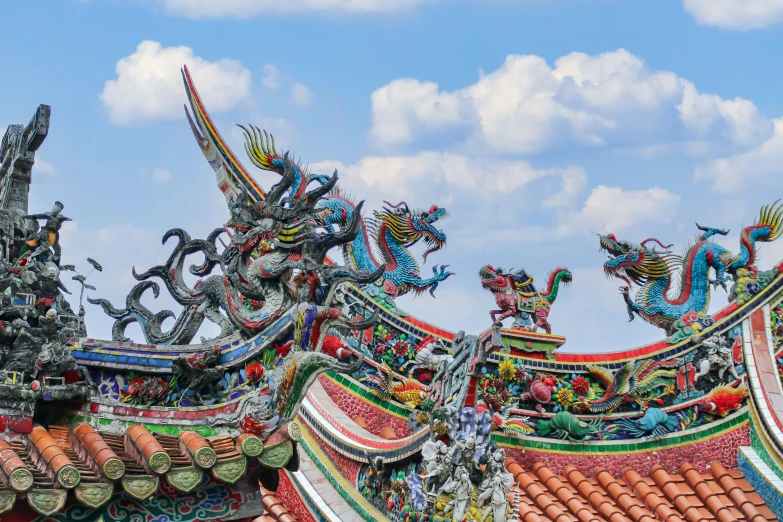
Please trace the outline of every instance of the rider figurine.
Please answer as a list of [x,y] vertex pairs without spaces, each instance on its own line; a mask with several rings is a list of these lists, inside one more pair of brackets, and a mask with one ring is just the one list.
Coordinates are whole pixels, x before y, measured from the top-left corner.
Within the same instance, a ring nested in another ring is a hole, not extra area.
[[36,257],[50,248],[55,252],[52,261],[59,266],[61,254],[61,247],[59,241],[60,236],[59,232],[64,222],[72,220],[60,214],[65,206],[61,202],[56,201],[51,211],[46,213],[29,215],[25,216],[27,219],[38,220],[47,220],[38,235],[38,246],[31,256]]

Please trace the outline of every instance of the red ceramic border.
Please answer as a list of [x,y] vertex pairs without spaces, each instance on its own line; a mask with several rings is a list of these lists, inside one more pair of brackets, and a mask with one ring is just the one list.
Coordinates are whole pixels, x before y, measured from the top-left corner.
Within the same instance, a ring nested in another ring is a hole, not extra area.
[[412,434],[407,425],[407,421],[386,412],[348,391],[321,374],[318,378],[320,383],[335,404],[352,419],[358,415],[363,417],[367,425],[367,430],[374,435],[380,436],[381,430],[388,425],[400,439]]
[[277,490],[275,493],[276,497],[288,508],[291,513],[297,516],[299,522],[319,522],[313,514],[305,501],[301,497],[299,491],[293,483],[288,471],[281,471],[280,476],[280,482]]
[[354,485],[356,484],[357,479],[361,465],[358,463],[345,457],[339,453],[321,439],[316,432],[310,431],[310,434],[313,438],[321,450],[328,456],[331,461],[348,481]]
[[630,466],[643,476],[649,476],[650,470],[655,464],[659,464],[669,473],[678,474],[683,464],[690,463],[701,473],[708,473],[710,464],[717,460],[728,469],[737,468],[738,446],[750,446],[750,426],[746,423],[729,432],[705,441],[662,450],[638,453],[612,454],[565,454],[525,449],[505,448],[507,456],[514,458],[526,469],[531,469],[535,462],[542,462],[556,474],[562,474],[567,466],[573,465],[587,477],[591,477],[594,469],[601,465],[607,469],[616,477],[622,477],[622,472]]

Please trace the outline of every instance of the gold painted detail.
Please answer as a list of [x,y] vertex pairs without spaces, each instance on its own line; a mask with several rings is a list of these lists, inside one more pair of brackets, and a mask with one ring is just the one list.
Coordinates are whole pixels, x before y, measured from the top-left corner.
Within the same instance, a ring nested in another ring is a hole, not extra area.
[[294,448],[293,443],[289,440],[285,440],[278,443],[265,447],[263,452],[258,459],[264,466],[275,469],[282,469],[289,461],[293,455]]
[[164,452],[156,452],[149,458],[148,463],[150,469],[154,472],[158,474],[163,474],[167,472],[171,467],[171,460],[168,454]]
[[244,454],[249,457],[258,457],[262,453],[264,449],[264,445],[262,441],[257,437],[255,435],[245,438],[241,445],[241,449]]
[[32,487],[33,481],[33,475],[27,468],[18,468],[12,472],[9,478],[11,488],[18,492],[22,492],[26,491]]
[[243,477],[247,468],[247,458],[243,455],[239,456],[217,462],[212,469],[212,473],[215,478],[223,482],[233,485]]
[[145,500],[152,496],[158,489],[160,484],[158,476],[142,475],[125,475],[122,479],[122,484],[123,488],[129,495],[138,500]]
[[78,469],[71,465],[66,465],[61,468],[57,475],[57,482],[64,487],[70,489],[75,488],[81,481],[81,475]]
[[217,458],[216,454],[212,448],[206,446],[201,448],[195,452],[194,459],[197,465],[203,468],[208,469],[215,465]]
[[7,491],[0,491],[0,515],[1,515],[11,510],[15,504],[16,496],[13,492]]
[[203,472],[201,468],[193,466],[182,468],[175,468],[171,470],[166,474],[166,478],[169,484],[180,492],[187,493],[196,488],[201,482],[203,478]]
[[32,489],[27,494],[28,503],[33,510],[42,515],[47,516],[59,511],[64,507],[67,497],[67,491],[63,489]]
[[112,496],[114,492],[114,487],[113,483],[93,482],[95,483],[82,483],[74,491],[77,500],[83,504],[93,509],[101,506],[107,502]]
[[110,458],[105,462],[102,470],[104,474],[108,479],[113,480],[119,480],[123,476],[125,472],[125,468],[124,464],[120,459],[116,458]]

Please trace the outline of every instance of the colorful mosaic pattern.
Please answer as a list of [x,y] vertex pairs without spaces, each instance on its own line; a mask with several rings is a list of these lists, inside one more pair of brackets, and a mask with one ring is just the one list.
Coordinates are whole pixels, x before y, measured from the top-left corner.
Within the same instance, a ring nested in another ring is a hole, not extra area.
[[[203,520],[212,520],[230,516],[237,510],[241,501],[241,495],[231,493],[226,486],[221,485],[185,495],[169,488],[166,494],[161,494],[142,502],[132,499],[126,493],[116,494],[112,500],[101,508],[95,510],[76,503],[59,514],[38,517],[34,522],[101,522],[110,520],[114,522],[166,522],[175,520],[179,522],[197,522]],[[168,486],[162,486],[161,491],[165,490]]]
[[[407,418],[380,407],[377,403],[372,403],[372,399],[380,401],[376,396],[370,394],[361,386],[340,375],[321,376],[319,380],[324,389],[339,407],[353,419],[358,416],[362,417],[370,433],[380,436],[383,428],[389,426],[399,438],[406,437],[412,433],[408,427]],[[396,405],[387,403],[390,408],[398,411],[403,409]],[[364,391],[364,395],[359,394]]]
[[625,468],[631,467],[641,474],[648,474],[653,465],[660,464],[669,472],[677,473],[684,462],[690,462],[702,472],[706,472],[706,466],[713,461],[718,461],[728,468],[737,467],[737,447],[750,444],[749,422],[746,414],[737,417],[728,422],[726,431],[712,433],[712,429],[705,430],[706,434],[699,433],[632,444],[618,444],[604,447],[589,443],[581,444],[556,443],[525,440],[522,444],[510,445],[502,437],[497,437],[499,445],[505,448],[508,455],[518,460],[525,467],[530,467],[536,462],[542,462],[556,473],[562,473],[570,464],[589,476],[598,465],[603,466],[615,475],[619,475]]

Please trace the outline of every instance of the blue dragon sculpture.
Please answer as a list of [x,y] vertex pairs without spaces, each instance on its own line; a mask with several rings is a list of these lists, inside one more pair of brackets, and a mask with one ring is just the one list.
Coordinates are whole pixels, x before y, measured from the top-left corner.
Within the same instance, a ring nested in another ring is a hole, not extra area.
[[[380,286],[393,297],[412,292],[418,294],[428,290],[433,296],[438,284],[454,274],[446,270],[448,265],[433,266],[433,277],[425,279],[421,277],[418,263],[408,248],[421,240],[429,247],[422,256],[425,263],[428,256],[445,246],[447,238],[443,232],[435,227],[434,223],[448,217],[448,211],[433,204],[428,211],[417,209],[412,211],[405,201],[395,205],[389,203],[380,211],[375,211],[373,219],[364,219],[361,215],[361,207],[335,187],[319,203],[317,208],[320,212],[318,224],[333,234],[358,221],[359,232],[354,240],[343,245],[343,254],[345,266],[354,270],[376,272],[382,265],[386,267]],[[277,152],[273,136],[255,127],[240,126],[245,134],[245,149],[254,165],[261,169],[282,174],[285,163],[281,155]],[[309,173],[295,162],[289,162],[293,179],[289,191],[289,200],[298,201],[304,197],[306,187],[311,183],[326,185],[333,177]]]
[[[599,236],[601,250],[609,254],[609,260],[603,264],[606,276],[618,278],[627,284],[620,288],[631,321],[637,314],[648,322],[665,330],[671,338],[683,325],[684,320],[687,324],[706,316],[709,304],[711,287],[721,286],[726,290],[726,283],[733,279],[734,283],[728,298],[742,304],[759,292],[778,274],[778,268],[760,273],[754,265],[757,255],[757,243],[774,241],[783,234],[783,206],[776,202],[762,208],[754,224],[743,229],[740,238],[740,252],[737,256],[710,239],[716,235],[728,235],[728,230],[697,226],[701,233],[682,257],[677,255],[655,238],[646,239],[640,245],[620,240],[613,234]],[[640,288],[632,299],[630,295],[631,284],[637,284]],[[680,271],[679,288],[675,290],[674,274]],[[664,251],[648,248],[648,243],[657,243]],[[712,270],[715,278],[709,278]]]
[[386,265],[383,284],[386,290],[398,296],[411,292],[418,294],[428,291],[432,296],[439,283],[454,274],[446,270],[448,265],[433,266],[433,277],[425,279],[421,277],[418,263],[408,247],[422,240],[428,248],[423,255],[423,262],[431,254],[441,249],[446,243],[446,235],[432,224],[449,216],[445,209],[433,205],[426,211],[419,209],[413,210],[404,202],[394,205],[388,202],[381,211],[375,211],[373,220],[361,218],[356,204],[336,188],[321,204],[321,208],[331,210],[325,216],[326,230],[333,230],[335,226],[344,227],[358,217],[360,230],[356,238],[343,246],[344,264],[350,268],[374,272],[382,265]]

